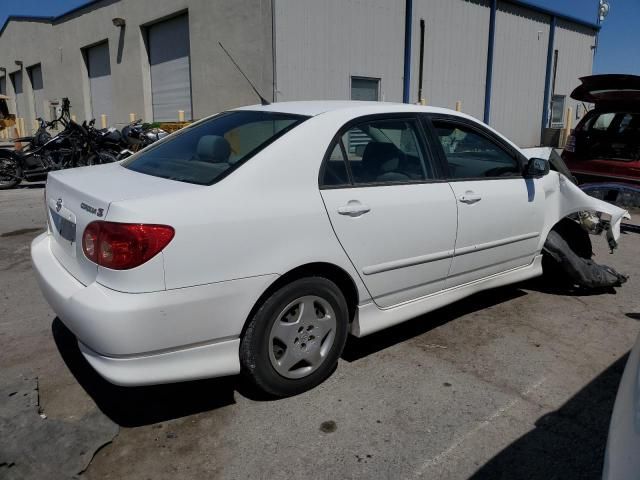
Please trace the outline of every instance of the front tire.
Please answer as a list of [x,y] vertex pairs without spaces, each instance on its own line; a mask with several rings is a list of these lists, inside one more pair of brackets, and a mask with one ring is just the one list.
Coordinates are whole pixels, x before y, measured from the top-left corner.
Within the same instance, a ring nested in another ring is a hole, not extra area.
[[21,183],[22,174],[22,170],[18,160],[9,152],[4,151],[0,151],[0,190],[6,190],[14,187]]
[[297,280],[278,289],[265,300],[250,320],[240,344],[240,357],[243,373],[254,385],[267,394],[277,397],[297,395],[320,384],[333,372],[346,343],[349,317],[347,303],[340,289],[331,281],[322,277],[308,277]]

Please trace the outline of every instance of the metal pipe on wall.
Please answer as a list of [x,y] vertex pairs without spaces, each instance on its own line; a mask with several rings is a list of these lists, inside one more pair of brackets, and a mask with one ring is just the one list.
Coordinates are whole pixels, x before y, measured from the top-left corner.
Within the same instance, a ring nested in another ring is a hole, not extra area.
[[490,120],[490,112],[492,88],[492,74],[495,39],[495,30],[497,6],[497,0],[491,0],[490,11],[490,18],[487,57],[487,66],[485,84],[485,96],[483,122],[489,124]]
[[412,24],[412,0],[406,0],[405,5],[405,34],[404,57],[403,96],[403,103],[410,103],[410,83],[411,61],[411,46]]
[[551,72],[553,60],[554,48],[555,31],[557,23],[557,17],[551,16],[550,29],[548,45],[546,71],[543,104],[543,110],[541,122],[541,143],[544,136],[544,131],[548,124],[549,105],[550,99],[551,77]]
[[423,73],[424,51],[425,29],[425,23],[424,19],[420,19],[420,42],[419,65],[419,71],[418,94],[418,101],[422,103],[423,101]]

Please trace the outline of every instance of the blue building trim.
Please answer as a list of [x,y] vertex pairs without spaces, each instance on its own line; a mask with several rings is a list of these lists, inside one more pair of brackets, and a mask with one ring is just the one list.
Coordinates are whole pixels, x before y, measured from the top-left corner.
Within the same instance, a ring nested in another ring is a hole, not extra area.
[[557,16],[551,16],[550,29],[548,45],[545,81],[543,104],[543,110],[541,122],[541,141],[543,136],[545,127],[546,129],[548,124],[549,107],[550,99],[551,77],[554,47],[555,31],[557,23]]
[[598,31],[601,29],[601,25],[594,23],[554,10],[542,7],[523,0],[505,0],[509,3],[523,7],[533,11],[541,13],[557,19],[564,20],[568,22],[580,25]]
[[496,11],[497,13],[497,0],[491,0],[490,20],[487,59],[487,65],[485,85],[485,97],[483,121],[488,125],[490,121],[491,93],[492,95],[492,77],[493,63],[495,39]]
[[410,88],[411,66],[411,52],[412,30],[412,0],[406,0],[405,7],[405,33],[404,56],[403,92],[403,103],[410,103]]

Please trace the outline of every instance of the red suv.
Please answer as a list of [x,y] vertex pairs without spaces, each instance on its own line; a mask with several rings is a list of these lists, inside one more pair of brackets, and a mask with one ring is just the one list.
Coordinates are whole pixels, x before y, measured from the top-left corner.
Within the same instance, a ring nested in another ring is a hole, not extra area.
[[594,108],[585,115],[568,138],[562,157],[570,170],[581,182],[617,182],[640,186],[640,76],[615,74],[609,75],[595,75],[581,78],[582,85],[578,86],[571,94],[572,98],[582,102],[594,104]]

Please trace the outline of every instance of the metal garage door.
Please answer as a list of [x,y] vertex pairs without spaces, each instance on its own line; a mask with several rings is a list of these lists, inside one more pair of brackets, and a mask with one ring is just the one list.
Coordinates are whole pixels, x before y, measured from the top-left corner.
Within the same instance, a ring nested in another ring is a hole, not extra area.
[[110,123],[112,120],[112,93],[110,63],[108,42],[87,49],[86,54],[90,91],[92,116],[99,120],[101,114],[106,114]]
[[10,75],[15,94],[16,110],[16,117],[20,117],[24,118],[27,112],[27,110],[23,90],[22,71],[17,71]]
[[29,74],[31,82],[33,92],[34,102],[34,106],[36,118],[44,118],[44,113],[45,109],[44,102],[44,98],[43,79],[41,65],[37,64],[29,69]]
[[152,25],[148,30],[149,60],[150,64],[153,108],[154,121],[174,121],[178,119],[178,110],[184,110],[186,120],[192,119],[191,108],[191,92],[189,46],[189,36],[188,15],[184,15]]

